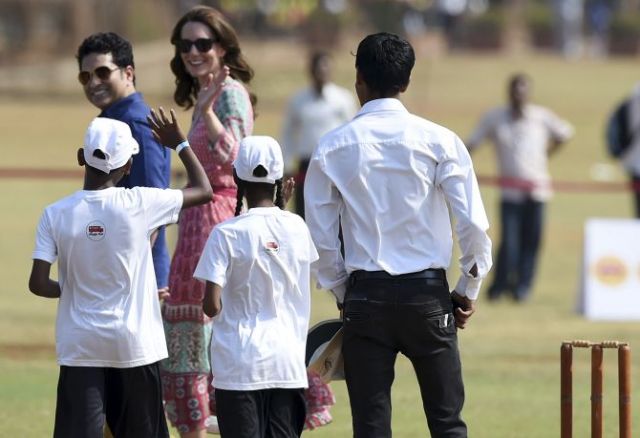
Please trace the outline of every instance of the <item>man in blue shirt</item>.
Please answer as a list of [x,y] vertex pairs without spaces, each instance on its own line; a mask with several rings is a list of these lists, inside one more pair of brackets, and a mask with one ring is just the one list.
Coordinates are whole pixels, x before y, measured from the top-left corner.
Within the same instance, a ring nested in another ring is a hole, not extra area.
[[[141,93],[137,92],[135,86],[135,68],[131,44],[119,35],[109,32],[90,35],[80,44],[76,56],[80,71],[78,77],[87,98],[92,104],[101,110],[99,116],[118,120],[127,123],[140,147],[140,152],[135,157],[129,174],[122,179],[117,186],[130,188],[136,186],[168,188],[170,180],[170,151],[155,140],[147,120],[150,110]],[[168,295],[168,282],[170,259],[166,243],[164,226],[152,235],[152,254],[158,289],[161,299]]]

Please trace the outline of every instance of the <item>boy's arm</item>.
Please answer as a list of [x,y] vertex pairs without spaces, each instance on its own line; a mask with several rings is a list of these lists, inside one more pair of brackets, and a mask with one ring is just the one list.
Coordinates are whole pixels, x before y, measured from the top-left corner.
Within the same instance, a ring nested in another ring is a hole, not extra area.
[[36,295],[47,298],[59,298],[61,294],[61,290],[58,282],[50,279],[50,273],[51,263],[38,259],[34,259],[33,262],[32,269],[29,281],[29,290]]
[[209,202],[213,199],[213,191],[208,178],[202,166],[198,160],[195,154],[190,147],[185,147],[180,151],[178,155],[185,167],[188,179],[188,186],[182,190],[183,194],[183,209]]
[[182,190],[183,194],[183,209],[197,205],[204,204],[211,201],[213,196],[213,192],[208,178],[205,171],[192,150],[188,145],[186,138],[182,133],[178,125],[173,108],[170,112],[172,116],[170,121],[161,107],[158,114],[152,109],[149,118],[149,122],[154,136],[159,142],[168,147],[175,150],[180,145],[186,144],[186,147],[182,146],[178,154],[179,157],[185,167],[188,179],[188,186]]
[[203,309],[205,314],[210,317],[213,317],[219,314],[222,309],[222,305],[221,298],[222,287],[217,284],[206,280],[205,290],[205,294],[203,304]]

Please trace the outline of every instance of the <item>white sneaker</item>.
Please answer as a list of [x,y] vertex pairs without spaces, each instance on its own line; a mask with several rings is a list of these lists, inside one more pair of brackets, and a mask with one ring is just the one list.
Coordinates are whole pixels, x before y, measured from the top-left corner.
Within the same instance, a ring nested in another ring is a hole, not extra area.
[[217,417],[215,416],[209,416],[206,420],[205,422],[206,430],[208,434],[220,434],[218,424]]

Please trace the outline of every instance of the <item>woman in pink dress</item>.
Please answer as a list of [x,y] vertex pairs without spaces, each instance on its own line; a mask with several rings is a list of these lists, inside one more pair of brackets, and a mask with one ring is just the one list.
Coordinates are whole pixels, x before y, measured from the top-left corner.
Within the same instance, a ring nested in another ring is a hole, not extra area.
[[164,397],[167,416],[183,437],[205,437],[208,417],[215,411],[210,384],[210,364],[208,355],[211,330],[211,322],[202,311],[204,284],[193,278],[193,273],[210,232],[216,224],[233,216],[236,204],[236,189],[232,174],[232,163],[236,156],[240,139],[252,133],[254,97],[245,87],[253,77],[253,71],[244,58],[240,49],[236,32],[219,12],[209,7],[196,7],[185,14],[175,25],[171,38],[176,53],[170,64],[176,79],[175,102],[186,109],[193,108],[192,124],[188,137],[190,144],[206,171],[214,191],[214,200],[205,205],[184,211],[180,219],[177,244],[171,265],[169,283],[169,296],[164,300],[163,313],[169,356],[162,364]]

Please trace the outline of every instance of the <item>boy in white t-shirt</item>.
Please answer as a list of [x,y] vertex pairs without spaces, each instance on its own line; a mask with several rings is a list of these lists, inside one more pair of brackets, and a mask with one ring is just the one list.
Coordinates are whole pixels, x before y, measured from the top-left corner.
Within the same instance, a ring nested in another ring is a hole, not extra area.
[[[140,149],[127,124],[109,118],[95,118],[87,129],[83,147],[78,150],[78,163],[85,167],[84,188],[46,207],[38,225],[29,288],[35,295],[59,299],[56,328],[57,359],[60,366],[54,437],[67,438],[102,438],[105,420],[116,437],[169,437],[163,410],[158,364],[167,354],[150,246],[150,235],[160,226],[176,222],[181,209],[211,201],[212,190],[205,172],[180,131],[173,112],[170,121],[161,109],[159,115],[153,111],[149,121],[158,141],[176,150],[187,171],[190,188],[179,190],[138,187],[128,189],[115,187],[119,180],[130,171],[133,156]],[[58,260],[58,282],[50,278],[51,264]]]
[[[301,436],[305,415],[304,389],[308,384],[305,363],[305,348],[310,312],[310,264],[319,258],[303,218],[284,210],[282,151],[278,143],[271,137],[255,136],[243,138],[233,167],[238,190],[236,216],[216,226],[210,235],[194,274],[196,278],[206,281],[204,312],[213,318],[211,353],[218,421],[222,436],[234,438],[277,437],[285,438]],[[245,198],[249,211],[239,215]]]

